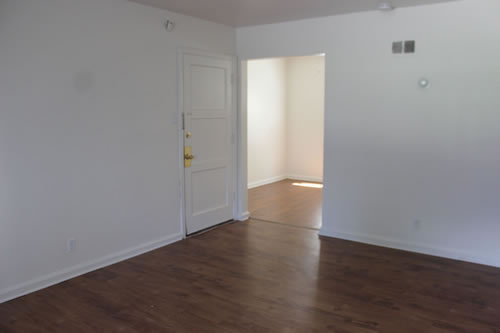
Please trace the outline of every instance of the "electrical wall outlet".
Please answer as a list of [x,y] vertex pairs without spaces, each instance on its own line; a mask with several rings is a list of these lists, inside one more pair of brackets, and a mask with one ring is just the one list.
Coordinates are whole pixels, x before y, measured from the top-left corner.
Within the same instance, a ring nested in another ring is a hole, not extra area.
[[74,239],[68,239],[67,242],[67,251],[70,253],[74,252],[76,248],[76,240]]

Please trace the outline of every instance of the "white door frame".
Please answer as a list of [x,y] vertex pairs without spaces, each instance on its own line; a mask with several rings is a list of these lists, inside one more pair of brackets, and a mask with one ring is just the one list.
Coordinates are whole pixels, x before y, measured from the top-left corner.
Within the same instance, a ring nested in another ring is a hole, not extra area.
[[180,225],[184,239],[187,235],[187,230],[185,214],[185,186],[184,159],[184,132],[183,128],[184,96],[184,78],[183,74],[184,68],[184,55],[189,54],[193,55],[223,59],[231,61],[232,65],[232,78],[231,82],[232,94],[231,117],[232,141],[232,161],[233,165],[232,172],[233,186],[232,190],[233,210],[233,219],[238,220],[238,191],[239,187],[238,178],[238,171],[240,168],[237,157],[238,145],[237,107],[238,96],[237,83],[237,58],[231,55],[219,54],[213,52],[188,48],[180,48],[178,51],[177,66],[177,82],[178,116],[177,120],[178,124],[178,141],[179,179]]
[[237,133],[238,155],[237,174],[238,194],[237,192],[238,204],[237,219],[240,221],[245,221],[249,219],[250,215],[248,208],[248,145],[248,124],[247,97],[248,93],[247,88],[247,73],[248,61],[244,60],[238,59],[238,118],[237,116],[238,123]]

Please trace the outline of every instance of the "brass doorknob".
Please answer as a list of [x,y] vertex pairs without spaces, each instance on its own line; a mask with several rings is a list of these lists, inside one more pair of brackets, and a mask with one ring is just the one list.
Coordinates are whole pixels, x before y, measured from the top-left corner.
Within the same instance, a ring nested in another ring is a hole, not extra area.
[[186,134],[186,138],[190,138],[191,136],[191,132],[187,131]]

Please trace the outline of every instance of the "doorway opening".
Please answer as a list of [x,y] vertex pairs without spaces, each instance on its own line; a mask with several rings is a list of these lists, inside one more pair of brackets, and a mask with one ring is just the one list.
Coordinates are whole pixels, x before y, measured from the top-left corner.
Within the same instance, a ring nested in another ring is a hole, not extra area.
[[322,220],[322,206],[325,94],[325,54],[320,55],[248,60],[246,77],[247,101],[247,133],[248,205],[251,218],[305,228],[320,229]]

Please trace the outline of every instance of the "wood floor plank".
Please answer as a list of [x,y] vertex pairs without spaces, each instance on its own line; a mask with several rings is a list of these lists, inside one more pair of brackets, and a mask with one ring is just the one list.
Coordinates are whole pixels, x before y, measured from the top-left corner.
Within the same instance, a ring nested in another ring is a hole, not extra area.
[[317,231],[253,220],[226,225],[203,234],[85,275],[0,305],[0,332],[399,332],[500,332],[500,269],[335,239],[319,237]]
[[322,215],[322,189],[294,186],[293,183],[302,183],[302,181],[288,179],[281,181],[251,189],[250,188],[248,196],[249,204],[249,211],[252,218],[306,228],[318,229],[321,227]]

